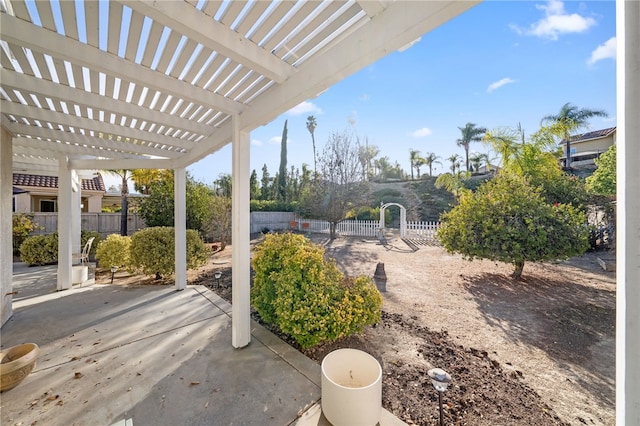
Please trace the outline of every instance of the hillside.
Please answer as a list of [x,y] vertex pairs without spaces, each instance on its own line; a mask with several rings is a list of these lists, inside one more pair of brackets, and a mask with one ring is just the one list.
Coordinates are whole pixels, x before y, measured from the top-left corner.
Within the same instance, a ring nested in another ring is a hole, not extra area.
[[403,205],[407,210],[407,220],[412,221],[437,221],[441,213],[450,209],[456,202],[452,194],[443,189],[438,189],[434,186],[436,177],[428,177],[412,181],[388,182],[383,183],[377,182],[371,182],[371,191],[375,201],[371,204],[376,204],[394,202]]

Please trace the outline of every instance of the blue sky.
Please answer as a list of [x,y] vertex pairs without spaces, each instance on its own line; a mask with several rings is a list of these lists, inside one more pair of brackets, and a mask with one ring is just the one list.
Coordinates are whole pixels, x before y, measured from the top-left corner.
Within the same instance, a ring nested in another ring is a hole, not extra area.
[[[260,178],[262,166],[266,164],[272,177],[277,172],[280,160],[280,142],[284,121],[288,119],[288,168],[306,163],[313,166],[311,138],[305,126],[307,115],[315,115],[318,125],[315,132],[317,150],[321,151],[330,134],[343,131],[353,122],[359,136],[380,149],[380,155],[398,162],[409,173],[409,149],[417,149],[423,154],[432,152],[444,159],[434,172],[447,171],[446,158],[456,153],[463,156],[465,151],[454,142],[460,137],[459,128],[469,121],[490,129],[521,124],[527,134],[537,131],[542,116],[557,113],[564,103],[569,102],[580,107],[605,110],[610,117],[591,119],[590,130],[616,126],[615,49],[615,1],[586,2],[568,1],[486,1],[424,36],[412,47],[402,52],[395,52],[337,84],[317,98],[305,102],[251,133],[251,169],[256,169]],[[210,184],[222,174],[231,173],[231,145],[187,168],[197,180]],[[469,152],[488,152],[488,148],[481,143],[473,143]]]

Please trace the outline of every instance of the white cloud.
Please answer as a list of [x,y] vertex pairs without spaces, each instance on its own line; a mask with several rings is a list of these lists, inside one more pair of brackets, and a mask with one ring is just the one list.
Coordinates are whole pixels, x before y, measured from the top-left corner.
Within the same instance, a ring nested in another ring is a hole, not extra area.
[[270,138],[268,142],[271,145],[280,145],[282,137],[280,136],[274,136]]
[[364,93],[360,95],[359,100],[364,101],[369,101],[371,97],[369,94],[365,93]]
[[422,138],[428,136],[432,134],[432,130],[426,127],[424,127],[409,133],[409,137],[410,136],[414,138]]
[[516,82],[514,80],[510,78],[504,78],[502,79],[497,81],[490,84],[487,89],[487,92],[490,93],[495,90],[505,85]]
[[305,101],[287,111],[287,114],[291,115],[296,116],[307,114],[321,114],[322,110],[318,106],[313,103],[308,101]]
[[587,62],[587,63],[591,65],[597,62],[597,61],[610,58],[616,60],[616,37],[612,37],[604,43],[598,46],[591,54],[591,56]]
[[519,34],[530,35],[553,40],[557,40],[560,34],[584,32],[596,24],[595,19],[575,13],[569,15],[564,9],[564,2],[557,0],[550,0],[544,5],[536,5],[536,8],[544,11],[545,17],[530,25],[529,28],[522,28],[511,24],[511,28]]
[[251,141],[251,145],[256,146],[262,146],[264,145],[263,141],[256,139],[252,139]]

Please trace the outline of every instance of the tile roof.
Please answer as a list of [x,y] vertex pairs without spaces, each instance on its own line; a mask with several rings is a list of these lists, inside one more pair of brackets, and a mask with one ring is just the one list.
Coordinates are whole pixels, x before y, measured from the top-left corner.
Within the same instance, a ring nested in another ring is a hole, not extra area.
[[575,135],[570,138],[571,142],[577,142],[594,139],[606,137],[613,133],[616,129],[616,127],[613,127],[604,129],[597,130],[586,133]]
[[[58,176],[49,176],[14,173],[13,176],[13,186],[25,186],[45,188],[58,188]],[[98,175],[90,179],[82,179],[81,189],[85,191],[99,191],[104,192],[105,190],[104,182],[101,175],[97,174]]]

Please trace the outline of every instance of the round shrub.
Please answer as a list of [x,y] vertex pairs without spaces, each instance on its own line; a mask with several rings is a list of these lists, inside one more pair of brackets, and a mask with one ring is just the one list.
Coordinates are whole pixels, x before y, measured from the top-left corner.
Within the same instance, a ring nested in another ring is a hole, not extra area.
[[265,239],[256,249],[252,262],[255,273],[253,286],[251,290],[251,302],[264,321],[274,325],[293,338],[303,347],[310,347],[326,341],[332,341],[362,330],[364,326],[376,323],[380,320],[382,301],[381,296],[370,278],[364,276],[353,278],[346,278],[339,270],[334,261],[325,259],[323,248],[307,240],[303,235],[286,233],[265,235]]
[[120,268],[130,269],[130,259],[129,257],[131,241],[131,237],[127,236],[122,236],[118,234],[110,234],[106,239],[98,244],[96,256],[102,268],[110,268],[113,266]]
[[20,247],[20,257],[23,262],[30,266],[51,264],[57,262],[58,258],[58,236],[56,232],[52,234],[32,236],[25,239]]
[[[146,275],[166,276],[175,272],[175,253],[174,248],[175,232],[173,227],[153,227],[143,229],[135,233],[131,238],[130,253],[131,266]],[[195,230],[187,230],[186,237],[187,250],[186,257],[188,269],[192,269],[204,264],[211,253]]]
[[29,235],[32,232],[36,230],[45,229],[33,220],[33,214],[18,213],[12,215],[12,221],[13,255],[20,255],[20,246]]

